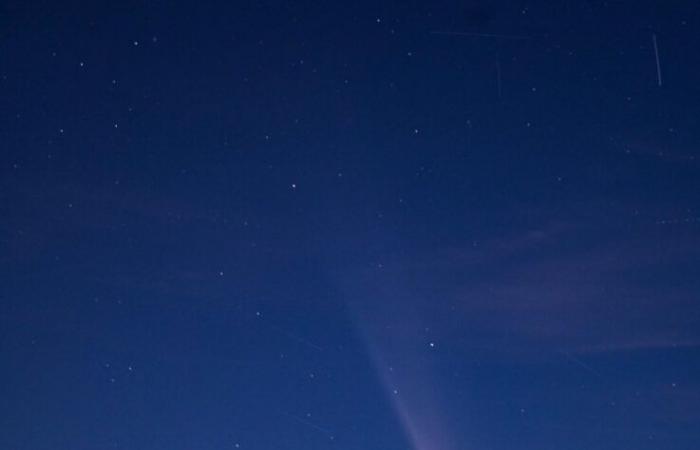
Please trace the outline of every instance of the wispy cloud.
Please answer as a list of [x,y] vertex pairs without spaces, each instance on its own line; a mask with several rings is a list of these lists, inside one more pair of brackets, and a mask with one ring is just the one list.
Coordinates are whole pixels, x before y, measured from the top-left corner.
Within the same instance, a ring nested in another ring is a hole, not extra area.
[[700,245],[700,239],[692,233],[670,233],[647,224],[627,229],[611,229],[600,223],[583,225],[559,221],[506,236],[489,238],[461,247],[444,248],[409,259],[389,263],[383,272],[366,273],[365,295],[377,299],[368,307],[385,322],[394,323],[394,339],[414,339],[416,326],[429,327],[431,323],[440,323],[440,329],[432,331],[453,343],[460,343],[467,348],[479,347],[502,351],[519,351],[528,349],[575,352],[613,351],[695,345],[700,342],[700,319],[690,314],[697,302],[699,289],[696,248]]

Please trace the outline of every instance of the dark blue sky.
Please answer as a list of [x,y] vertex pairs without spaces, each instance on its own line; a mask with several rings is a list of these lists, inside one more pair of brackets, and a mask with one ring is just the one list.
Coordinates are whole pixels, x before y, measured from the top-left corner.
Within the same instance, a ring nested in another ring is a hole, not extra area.
[[692,1],[493,1],[447,2],[114,2],[8,1],[0,9],[0,350],[0,448],[19,450],[246,450],[549,450],[692,450],[700,440],[700,9]]

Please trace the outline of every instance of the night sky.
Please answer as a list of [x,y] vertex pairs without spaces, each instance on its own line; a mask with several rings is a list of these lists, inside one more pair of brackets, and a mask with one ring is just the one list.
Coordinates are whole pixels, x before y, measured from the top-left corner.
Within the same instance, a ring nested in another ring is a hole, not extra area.
[[141,1],[89,2],[9,0],[0,5],[0,446],[9,450],[696,450],[700,443],[700,9],[696,1],[409,1],[227,2]]

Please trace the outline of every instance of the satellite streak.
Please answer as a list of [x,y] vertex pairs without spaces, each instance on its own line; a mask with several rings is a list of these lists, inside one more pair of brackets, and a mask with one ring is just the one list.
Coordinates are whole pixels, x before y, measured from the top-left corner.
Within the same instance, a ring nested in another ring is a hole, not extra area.
[[433,34],[439,35],[460,36],[490,38],[512,39],[519,40],[524,40],[531,39],[531,36],[517,35],[500,34],[486,33],[466,32],[452,31],[434,31],[430,33]]
[[281,413],[299,423],[314,429],[326,435],[331,438],[333,437],[333,433],[328,429],[322,427],[310,421],[296,415],[289,413],[285,411],[281,411]]
[[660,88],[662,85],[662,78],[660,62],[658,47],[657,38],[656,34],[652,34],[652,37],[655,57],[658,85]]
[[599,372],[598,372],[590,366],[567,352],[559,352],[564,356],[570,361],[582,368],[588,371],[594,375],[599,378],[603,378],[600,374]]
[[502,97],[502,82],[501,67],[500,60],[497,60],[496,66],[497,82],[497,86],[498,98],[501,99]]

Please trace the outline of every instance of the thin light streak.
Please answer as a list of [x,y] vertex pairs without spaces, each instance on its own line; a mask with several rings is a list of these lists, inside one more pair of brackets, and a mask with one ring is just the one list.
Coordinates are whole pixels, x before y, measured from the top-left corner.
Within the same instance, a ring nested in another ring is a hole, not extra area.
[[312,422],[311,421],[285,411],[279,411],[284,415],[297,422],[301,424],[311,428],[326,435],[331,439],[334,439],[332,431]]
[[454,31],[434,31],[430,34],[442,35],[455,36],[465,36],[469,37],[490,38],[511,39],[518,40],[527,40],[532,38],[531,36],[517,35],[502,34],[486,33],[466,32]]
[[660,62],[657,38],[656,34],[652,34],[652,37],[655,57],[658,85],[660,88],[662,85],[662,78]]
[[500,60],[497,60],[496,65],[497,85],[498,98],[501,99],[502,97],[502,82],[501,67]]

